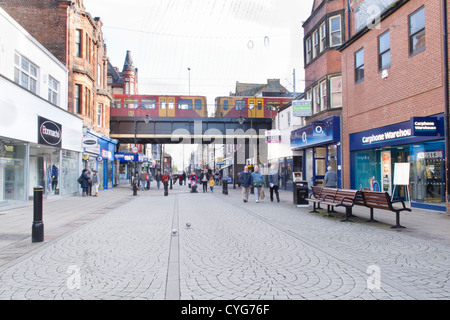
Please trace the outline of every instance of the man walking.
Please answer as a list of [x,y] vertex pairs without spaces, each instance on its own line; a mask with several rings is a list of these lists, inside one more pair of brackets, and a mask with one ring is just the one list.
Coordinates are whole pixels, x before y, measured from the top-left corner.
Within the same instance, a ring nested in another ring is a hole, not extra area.
[[331,166],[328,166],[327,170],[328,170],[324,177],[325,183],[325,187],[336,188],[337,188],[337,175],[335,171],[333,171]]
[[251,174],[248,170],[248,166],[245,166],[243,171],[239,174],[239,181],[241,185],[242,189],[242,191],[243,201],[246,202],[248,201],[249,191],[252,184],[252,178]]

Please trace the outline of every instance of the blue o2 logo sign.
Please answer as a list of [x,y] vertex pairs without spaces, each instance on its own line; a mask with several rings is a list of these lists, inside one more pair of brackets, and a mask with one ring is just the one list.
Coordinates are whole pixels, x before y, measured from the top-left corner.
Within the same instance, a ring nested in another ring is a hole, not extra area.
[[62,126],[58,123],[39,116],[38,119],[38,144],[41,144],[61,148],[62,142]]

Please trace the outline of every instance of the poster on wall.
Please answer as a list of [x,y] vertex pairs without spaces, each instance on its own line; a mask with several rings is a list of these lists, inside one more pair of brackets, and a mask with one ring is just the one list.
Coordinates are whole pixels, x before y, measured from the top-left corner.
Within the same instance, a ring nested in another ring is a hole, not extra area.
[[382,151],[380,157],[381,155],[381,173],[382,191],[391,194],[391,178],[392,174],[391,165],[391,152],[389,151]]

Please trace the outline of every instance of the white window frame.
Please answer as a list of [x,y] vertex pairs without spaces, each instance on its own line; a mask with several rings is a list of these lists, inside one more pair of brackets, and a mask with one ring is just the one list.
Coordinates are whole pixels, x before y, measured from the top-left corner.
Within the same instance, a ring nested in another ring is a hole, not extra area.
[[14,77],[14,81],[24,88],[36,94],[38,94],[39,89],[38,88],[39,80],[38,82],[39,76],[39,67],[18,53],[16,51],[14,60],[15,62]]
[[49,102],[58,106],[59,106],[59,94],[60,84],[56,79],[49,75],[48,80],[48,98]]
[[98,103],[97,108],[97,126],[99,127],[103,127],[103,105],[102,103]]
[[[330,47],[333,47],[338,46],[342,44],[342,19],[341,15],[336,15],[329,18],[329,31]],[[332,20],[338,18],[339,20],[339,30],[333,30],[332,27]],[[337,34],[338,32],[339,34],[340,41],[338,43],[334,43],[333,40],[333,34]]]

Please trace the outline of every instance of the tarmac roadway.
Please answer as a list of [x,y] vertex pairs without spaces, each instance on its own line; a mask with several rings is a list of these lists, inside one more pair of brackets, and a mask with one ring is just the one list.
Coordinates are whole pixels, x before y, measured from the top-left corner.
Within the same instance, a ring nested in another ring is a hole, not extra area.
[[326,217],[324,209],[319,213],[310,213],[311,208],[299,208],[293,205],[291,192],[280,191],[281,202],[270,202],[267,190],[265,199],[256,204],[252,194],[248,203],[243,203],[239,188],[235,190],[230,186],[228,195],[223,195],[221,187],[216,186],[214,192],[191,194],[186,186],[174,185],[168,196],[154,186],[133,196],[130,186],[124,185],[113,189],[99,192],[99,197],[69,197],[44,200],[44,242],[31,242],[31,231],[33,208],[31,202],[27,207],[0,212],[0,300],[65,300],[131,300],[135,299],[192,301],[199,300],[448,300],[450,296],[449,272],[450,260],[450,218],[447,214],[415,209],[410,213],[403,213],[400,220],[405,229],[395,230],[390,228],[395,222],[395,215],[389,212],[375,211],[376,223],[367,223],[368,209],[356,208],[351,222],[341,222],[345,211],[339,209],[333,217]]

